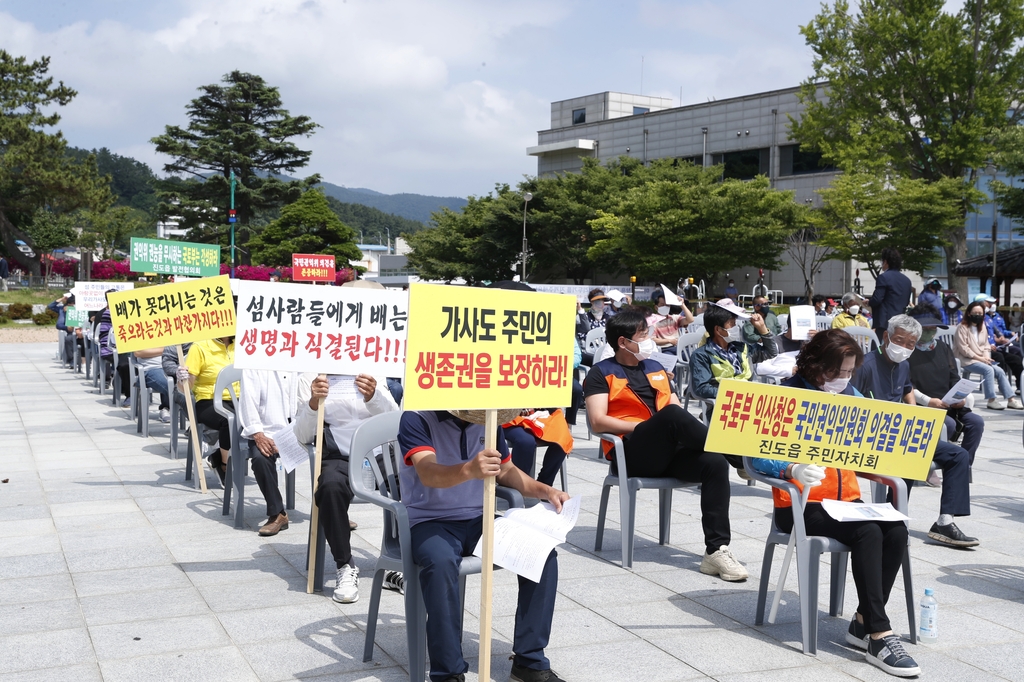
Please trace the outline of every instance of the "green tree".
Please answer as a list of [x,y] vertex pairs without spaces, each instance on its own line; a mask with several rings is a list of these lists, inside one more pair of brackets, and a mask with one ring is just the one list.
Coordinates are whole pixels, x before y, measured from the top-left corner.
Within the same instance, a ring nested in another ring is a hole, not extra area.
[[993,156],[996,135],[1019,124],[1024,116],[1024,53],[1018,48],[1024,36],[1024,8],[1019,0],[967,0],[956,14],[944,12],[945,0],[898,2],[887,0],[860,0],[856,16],[850,13],[847,0],[839,0],[827,6],[801,31],[815,55],[812,76],[803,84],[801,97],[807,108],[799,121],[792,121],[792,136],[847,171],[889,173],[936,182],[944,178],[961,181],[960,221],[942,234],[950,286],[965,292],[965,282],[951,274],[954,264],[966,255],[965,218],[978,196],[972,189],[979,172]]
[[223,85],[214,84],[200,87],[201,95],[186,106],[189,123],[187,127],[166,126],[165,133],[152,139],[157,151],[173,158],[163,170],[176,176],[175,180],[158,182],[160,201],[157,212],[161,218],[175,218],[183,228],[190,230],[189,239],[202,242],[227,244],[231,172],[236,176],[235,207],[237,214],[237,243],[244,244],[249,240],[251,223],[258,214],[294,201],[307,189],[319,182],[319,175],[313,175],[301,180],[284,180],[279,174],[296,171],[307,165],[311,152],[300,149],[291,139],[298,137],[310,137],[317,126],[308,116],[292,116],[283,108],[278,89],[269,85],[259,76],[233,70],[222,79]]
[[721,180],[720,168],[702,169],[690,165],[683,176],[672,180],[656,179],[629,190],[620,204],[610,212],[603,212],[592,223],[598,239],[590,252],[592,259],[610,251],[619,252],[629,271],[644,279],[658,281],[673,281],[682,275],[709,280],[722,271],[749,266],[778,269],[782,266],[781,256],[787,247],[787,237],[805,222],[804,209],[793,201],[792,193],[772,190],[766,177],[760,176],[751,181]]
[[16,248],[15,240],[21,239],[32,245],[37,253],[48,252],[44,245],[36,243],[30,233],[38,209],[45,208],[56,214],[66,214],[85,207],[101,210],[112,201],[108,186],[97,172],[94,158],[88,157],[80,163],[66,155],[66,142],[60,132],[47,132],[61,121],[57,108],[67,105],[77,93],[60,82],[55,85],[52,77],[48,76],[49,58],[45,57],[31,62],[0,49],[0,237],[8,254],[26,270],[39,275],[40,262],[28,258]]
[[27,229],[33,244],[42,262],[45,266],[44,275],[48,279],[52,271],[53,263],[53,250],[72,245],[78,240],[78,232],[75,227],[76,221],[75,216],[64,213],[58,213],[40,208],[34,213],[33,218]]
[[932,183],[920,178],[884,178],[872,173],[849,173],[839,175],[830,187],[819,191],[823,201],[822,208],[812,212],[812,221],[816,228],[816,244],[833,250],[829,258],[841,260],[853,259],[867,264],[873,276],[877,278],[881,271],[880,251],[891,246],[899,250],[906,270],[922,272],[938,260],[940,248],[946,245],[944,236],[963,221],[960,211],[963,194],[962,182],[956,179],[940,179]]
[[129,207],[143,211],[155,218],[158,201],[156,190],[157,178],[149,166],[133,158],[117,154],[104,147],[91,150],[69,147],[68,155],[82,163],[91,155],[95,157],[96,166],[100,174],[109,177],[110,187],[115,199],[115,205]]
[[250,242],[255,262],[271,265],[291,265],[292,253],[322,254],[334,255],[339,268],[346,266],[350,260],[361,260],[362,254],[355,244],[355,232],[341,221],[331,209],[323,192],[317,188],[305,192],[294,202],[282,208],[280,217],[268,225],[261,234]]
[[143,211],[126,206],[115,206],[102,211],[82,211],[79,215],[79,225],[83,231],[76,242],[83,248],[98,251],[100,259],[112,259],[116,249],[127,250],[130,245],[130,237],[149,235],[153,220]]

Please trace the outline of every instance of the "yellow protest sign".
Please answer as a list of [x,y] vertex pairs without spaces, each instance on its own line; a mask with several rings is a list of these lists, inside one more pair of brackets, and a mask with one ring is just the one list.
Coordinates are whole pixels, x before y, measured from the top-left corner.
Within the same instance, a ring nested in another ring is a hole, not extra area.
[[404,407],[411,410],[460,409],[495,409],[525,407],[554,407],[568,405],[571,400],[576,302],[574,296],[517,291],[422,284],[413,284],[410,288]]
[[111,293],[108,298],[117,347],[119,353],[235,335],[235,314],[229,276],[222,276],[178,282]]
[[830,393],[735,380],[724,380],[720,383],[705,450],[734,455],[766,458],[923,480],[927,477],[945,415],[942,410]]

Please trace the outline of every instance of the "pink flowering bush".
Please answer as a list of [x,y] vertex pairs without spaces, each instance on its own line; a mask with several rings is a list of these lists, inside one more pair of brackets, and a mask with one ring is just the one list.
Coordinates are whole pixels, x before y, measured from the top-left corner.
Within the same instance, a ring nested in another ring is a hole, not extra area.
[[[262,265],[252,266],[238,265],[236,269],[236,278],[246,280],[269,281],[271,272],[277,270],[280,274],[280,281],[287,282],[292,282],[292,270],[291,266],[278,267]],[[355,279],[355,271],[351,268],[346,267],[338,270],[336,274],[335,283],[338,285]],[[230,266],[226,264],[221,264],[221,274],[230,274]]]

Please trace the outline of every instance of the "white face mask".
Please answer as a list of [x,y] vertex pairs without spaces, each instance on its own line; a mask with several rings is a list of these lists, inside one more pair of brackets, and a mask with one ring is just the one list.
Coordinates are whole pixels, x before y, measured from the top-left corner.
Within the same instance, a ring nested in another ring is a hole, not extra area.
[[727,329],[727,342],[739,342],[743,341],[742,329],[739,326],[739,324]]
[[639,346],[637,352],[629,351],[639,360],[649,359],[657,349],[656,345],[653,340],[648,338],[641,342],[631,341]]
[[670,307],[668,306],[660,306],[656,309],[658,314],[665,316],[669,315]]
[[956,309],[958,304],[955,301],[951,300],[947,302],[947,307],[951,309]]
[[850,381],[850,378],[836,378],[834,379],[825,381],[822,386],[822,390],[832,393],[840,393],[846,388]]
[[848,310],[850,315],[851,315],[855,316],[859,314],[860,310],[860,306],[856,305],[852,306],[850,306]]
[[616,300],[618,301],[613,301],[612,304],[614,309],[618,309],[622,307],[624,300]]
[[895,345],[891,341],[886,344],[885,351],[891,361],[898,364],[909,359],[913,352],[913,349],[908,349]]

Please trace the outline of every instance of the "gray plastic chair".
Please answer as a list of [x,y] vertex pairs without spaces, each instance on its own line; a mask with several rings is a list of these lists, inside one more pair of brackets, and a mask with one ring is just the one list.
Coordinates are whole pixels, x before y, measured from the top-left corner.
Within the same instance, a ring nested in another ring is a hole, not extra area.
[[[231,494],[234,479],[244,479],[247,460],[241,456],[239,421],[236,417],[239,397],[234,388],[235,382],[240,382],[242,370],[235,368],[232,363],[222,368],[218,374],[212,400],[215,411],[227,420],[231,437],[230,452],[230,459],[227,463],[223,485],[224,490],[222,510],[222,515],[230,515]],[[233,410],[228,410],[223,403],[223,393],[228,391]]]
[[[401,501],[398,468],[404,465],[397,441],[401,412],[390,412],[369,418],[354,433],[350,450],[349,468],[350,481],[355,497],[381,507],[384,511],[383,535],[380,555],[374,570],[364,650],[364,663],[372,660],[380,600],[385,570],[402,571],[405,581],[406,634],[409,657],[409,682],[422,682],[426,676],[426,614],[421,593],[418,565],[413,562],[411,555],[411,534],[407,510]],[[465,577],[481,571],[481,560],[470,555],[462,559],[459,576],[461,600],[465,603]],[[523,499],[517,491],[497,486],[497,497],[507,501],[510,507],[523,507]],[[364,459],[370,461],[378,488],[370,491],[362,483],[362,467]],[[380,467],[374,451],[383,448],[384,472]]]
[[170,423],[170,436],[169,449],[174,459],[178,459],[178,441],[181,434],[185,433],[187,409],[183,409],[176,400],[176,396],[179,392],[176,377],[166,375],[168,384]]
[[609,464],[609,471],[603,482],[596,532],[595,551],[601,551],[610,492],[612,486],[619,486],[619,498],[622,556],[622,566],[630,569],[632,565],[634,544],[636,496],[639,489],[657,489],[659,493],[659,544],[664,545],[670,543],[670,531],[673,489],[697,487],[700,483],[683,481],[675,478],[633,477],[626,477],[626,485],[621,485],[619,472],[627,472],[623,444],[621,438],[613,434],[597,432],[593,432],[602,440],[613,444],[614,458]]
[[[850,548],[837,540],[822,536],[807,536],[805,526],[799,488],[789,481],[763,475],[753,468],[751,458],[743,457],[745,470],[753,479],[788,493],[793,503],[794,531],[796,535],[795,551],[797,568],[803,653],[816,655],[818,636],[818,597],[820,556],[824,553],[831,553],[831,584],[829,610],[830,616],[842,616],[845,593],[847,563]],[[773,513],[763,558],[755,618],[755,625],[763,625],[772,563],[775,547],[788,545],[791,535],[778,530]],[[898,478],[857,472],[858,476],[893,489],[896,509],[907,514],[908,497],[904,481]],[[909,548],[902,564],[911,642],[917,644],[917,631]]]
[[[219,446],[219,434],[216,430],[208,428],[203,423],[188,424],[184,434],[187,445],[187,449],[185,469],[185,481],[191,481],[193,477],[194,460],[195,456],[193,440],[191,433],[191,428],[199,428],[200,444],[204,449],[198,456],[205,457],[213,453]],[[186,398],[192,403],[194,415],[195,413],[195,398],[192,392],[188,391]]]
[[149,409],[151,405],[154,389],[147,386],[145,374],[132,353],[129,357],[129,368],[131,385],[130,390],[130,396],[132,416],[137,422],[137,432],[145,438],[149,437]]
[[677,397],[682,401],[685,397],[687,387],[689,383],[689,361],[693,351],[697,349],[705,334],[704,329],[682,333],[677,343],[677,361],[673,372]]

